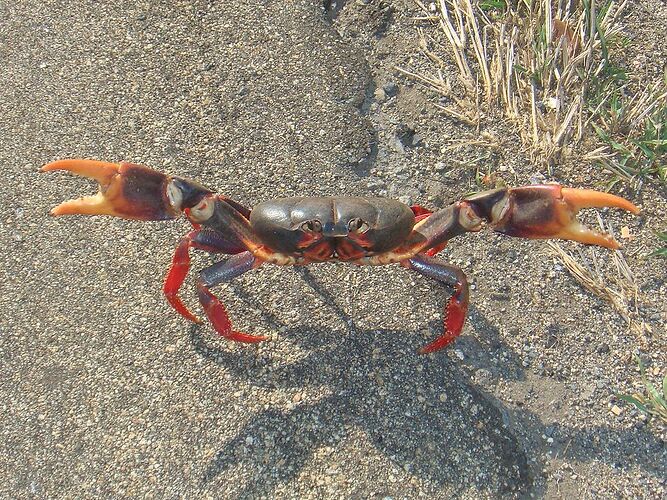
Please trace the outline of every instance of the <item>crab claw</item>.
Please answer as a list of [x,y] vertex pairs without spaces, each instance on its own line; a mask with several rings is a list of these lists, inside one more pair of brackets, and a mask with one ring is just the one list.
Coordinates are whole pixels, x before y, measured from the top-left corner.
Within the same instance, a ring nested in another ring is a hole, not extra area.
[[537,185],[509,189],[506,197],[496,203],[492,210],[491,224],[496,231],[513,236],[543,239],[557,238],[577,241],[586,244],[593,244],[612,249],[620,249],[620,244],[609,235],[588,228],[576,219],[576,214],[583,208],[617,207],[638,215],[640,209],[622,197],[592,190],[567,188],[557,185]]
[[74,214],[97,215],[110,215],[127,219],[148,220],[160,220],[173,219],[181,213],[182,207],[186,207],[186,198],[197,198],[211,192],[194,182],[166,175],[144,166],[128,163],[112,163],[94,160],[66,159],[49,163],[40,169],[44,172],[58,170],[64,170],[96,180],[100,186],[99,192],[95,195],[67,201],[51,209],[51,215],[69,215]]

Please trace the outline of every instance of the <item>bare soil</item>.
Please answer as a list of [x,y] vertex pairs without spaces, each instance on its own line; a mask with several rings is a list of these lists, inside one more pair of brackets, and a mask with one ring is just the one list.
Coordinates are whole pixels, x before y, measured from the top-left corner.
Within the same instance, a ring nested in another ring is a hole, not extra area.
[[[305,0],[285,2],[206,1],[93,3],[80,1],[0,2],[0,114],[0,161],[4,176],[0,194],[0,391],[0,497],[138,496],[230,498],[406,497],[463,498],[538,497],[659,498],[665,495],[667,429],[622,403],[615,394],[642,390],[632,353],[639,353],[654,381],[667,372],[665,336],[667,292],[665,261],[646,256],[659,245],[654,232],[666,229],[667,198],[664,187],[648,181],[639,192],[616,189],[643,209],[639,218],[607,209],[600,212],[618,235],[626,227],[623,252],[639,288],[632,318],[644,328],[633,330],[609,304],[587,291],[570,275],[545,242],[508,238],[488,231],[455,239],[440,256],[464,269],[472,285],[472,307],[463,335],[453,347],[434,355],[420,356],[415,351],[441,332],[441,311],[449,290],[397,266],[372,268],[327,264],[298,269],[265,266],[218,290],[239,330],[272,337],[256,349],[225,342],[208,327],[191,326],[170,309],[161,295],[161,282],[175,244],[188,229],[186,223],[139,223],[101,217],[49,218],[48,209],[63,200],[92,192],[87,180],[36,173],[40,165],[57,158],[80,157],[132,161],[200,181],[249,206],[280,195],[384,195],[438,209],[477,189],[470,160],[486,154],[490,169],[509,185],[556,181],[574,187],[602,187],[607,177],[597,166],[564,161],[549,173],[529,161],[515,129],[500,119],[483,131],[502,140],[495,152],[479,148],[448,149],[452,141],[480,134],[442,115],[434,92],[399,75],[396,66],[427,73],[434,69],[418,50],[417,25],[437,36],[436,27],[415,20],[417,6],[408,0],[356,0],[328,2]],[[667,10],[663,1],[633,2],[622,20],[630,41],[621,57],[646,82],[664,71]],[[607,249],[583,248],[583,259],[598,258],[602,276],[612,284],[616,274]],[[198,254],[192,259],[195,271],[211,263],[209,256]],[[183,296],[194,307],[196,300],[188,285]],[[590,212],[582,218],[593,226],[597,218]],[[562,243],[567,250],[579,252],[577,244]]]

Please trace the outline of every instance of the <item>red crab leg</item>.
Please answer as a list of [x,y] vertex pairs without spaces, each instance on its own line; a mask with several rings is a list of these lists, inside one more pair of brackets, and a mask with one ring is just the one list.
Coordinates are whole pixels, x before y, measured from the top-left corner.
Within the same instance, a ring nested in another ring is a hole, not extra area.
[[226,261],[215,264],[203,270],[197,284],[197,290],[200,302],[204,308],[206,314],[217,332],[222,336],[230,340],[246,343],[256,343],[267,339],[267,337],[252,335],[232,330],[232,324],[226,309],[216,296],[211,293],[209,288],[223,282],[227,282],[250,270],[260,266],[263,262],[247,251],[233,256]]
[[444,333],[435,340],[419,350],[420,354],[435,352],[445,347],[451,343],[460,335],[465,322],[469,301],[469,289],[466,277],[460,268],[446,264],[435,259],[423,256],[416,256],[411,259],[400,262],[404,267],[414,270],[423,275],[454,287],[454,293],[445,306],[444,317]]
[[412,205],[414,206],[410,206],[410,208],[414,214],[416,222],[420,221],[427,217],[433,213],[433,211],[419,205]]
[[183,303],[178,295],[179,290],[187,275],[190,265],[190,257],[189,252],[190,248],[197,248],[212,253],[237,254],[245,250],[241,245],[232,241],[213,231],[205,229],[192,231],[181,239],[175,251],[170,268],[164,282],[163,291],[167,300],[177,312],[187,319],[197,323],[202,323]]

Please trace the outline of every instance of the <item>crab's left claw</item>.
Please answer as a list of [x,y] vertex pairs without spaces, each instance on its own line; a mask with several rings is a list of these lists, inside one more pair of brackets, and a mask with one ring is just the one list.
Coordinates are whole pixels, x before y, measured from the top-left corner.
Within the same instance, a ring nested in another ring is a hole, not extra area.
[[593,244],[616,250],[621,246],[612,236],[588,228],[576,219],[576,215],[582,208],[591,208],[612,207],[624,209],[635,214],[639,213],[639,208],[624,198],[593,190],[566,188],[559,185],[536,185],[497,191],[496,195],[491,192],[482,193],[479,197],[474,196],[464,200],[477,208],[483,208],[494,230],[511,236],[544,239],[558,238],[577,241],[586,244]]
[[74,214],[97,215],[110,215],[127,219],[148,220],[163,220],[176,218],[183,209],[192,206],[210,191],[193,181],[169,176],[144,166],[128,163],[112,163],[96,160],[67,159],[56,161],[43,166],[41,171],[65,170],[79,175],[94,179],[99,183],[100,189],[96,195],[67,201],[51,209],[51,215],[69,215]]

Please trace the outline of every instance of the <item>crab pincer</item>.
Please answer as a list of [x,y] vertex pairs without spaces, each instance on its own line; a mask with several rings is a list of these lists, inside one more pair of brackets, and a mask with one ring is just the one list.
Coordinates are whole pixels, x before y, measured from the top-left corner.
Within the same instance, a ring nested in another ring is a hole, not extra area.
[[99,184],[99,191],[96,195],[83,197],[62,203],[51,210],[51,215],[70,215],[74,214],[93,215],[110,215],[126,219],[145,220],[165,220],[177,218],[183,209],[194,205],[205,195],[212,192],[195,182],[177,177],[172,177],[144,166],[125,162],[115,163],[94,160],[64,159],[47,164],[40,169],[44,172],[62,170],[96,180]]
[[529,186],[491,191],[467,198],[463,201],[471,204],[482,217],[488,220],[493,230],[511,236],[535,239],[563,239],[615,249],[621,248],[619,244],[612,236],[586,227],[575,216],[581,209],[611,207],[623,209],[637,215],[640,209],[626,199],[607,193],[585,189],[568,188],[554,184]]
[[[493,230],[511,236],[534,239],[566,239],[613,249],[621,248],[612,236],[588,228],[575,217],[581,209],[611,207],[620,208],[635,214],[639,213],[638,207],[621,197],[592,190],[568,188],[555,185],[537,185],[514,188],[503,188],[482,192],[468,197],[442,210],[434,213],[416,224],[412,244],[421,253],[432,256],[432,250],[438,250],[452,238],[465,233],[479,231],[485,223]],[[444,323],[444,333],[420,352],[434,352],[450,344],[462,331],[467,313],[468,301],[468,285],[464,274],[457,268],[417,255],[402,262],[403,266],[454,287],[455,293],[445,306]]]
[[[145,220],[164,220],[173,219],[184,213],[196,228],[178,244],[170,269],[164,281],[163,290],[169,304],[186,319],[198,323],[202,323],[183,303],[178,294],[190,267],[189,249],[194,248],[216,253],[235,255],[243,252],[252,258],[241,241],[242,235],[237,235],[231,230],[215,231],[209,228],[202,228],[199,223],[218,218],[213,216],[217,208],[227,213],[233,223],[249,215],[249,210],[237,203],[211,191],[194,181],[164,174],[147,167],[130,163],[113,163],[93,160],[65,159],[46,164],[41,170],[45,172],[59,170],[67,171],[96,180],[100,186],[97,195],[83,197],[62,203],[51,210],[51,215],[108,215],[126,219]],[[200,281],[198,285],[198,296],[206,314],[217,332],[225,338],[246,343],[254,343],[267,339],[263,336],[255,336],[233,331],[226,309],[209,290],[207,284]],[[221,280],[233,275],[237,268],[223,271],[220,276]],[[253,260],[254,267],[261,264]],[[237,269],[247,270],[243,265]]]

